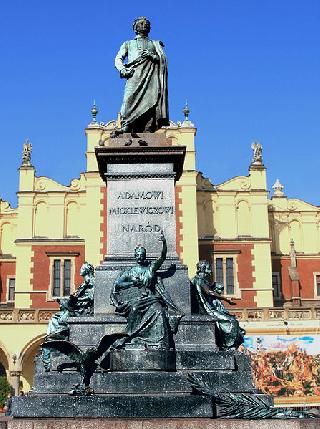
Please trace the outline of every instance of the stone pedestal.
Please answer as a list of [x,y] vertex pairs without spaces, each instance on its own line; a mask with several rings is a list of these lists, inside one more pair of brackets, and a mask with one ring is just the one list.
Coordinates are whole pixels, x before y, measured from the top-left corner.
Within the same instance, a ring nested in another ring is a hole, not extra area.
[[159,237],[162,230],[166,238],[168,249],[167,260],[160,272],[164,285],[174,302],[184,314],[190,314],[190,302],[189,283],[187,267],[182,265],[178,258],[176,250],[176,227],[175,182],[182,175],[185,152],[185,146],[171,146],[171,139],[167,139],[162,135],[144,133],[134,138],[130,135],[124,135],[118,138],[110,139],[108,147],[97,147],[95,151],[101,176],[106,183],[107,189],[107,211],[106,215],[108,236],[107,243],[107,253],[104,263],[96,269],[95,304],[95,314],[114,314],[114,309],[109,303],[110,294],[115,280],[124,269],[134,265],[133,253],[136,246],[141,245],[147,249],[147,259],[153,260],[160,256],[161,248]]

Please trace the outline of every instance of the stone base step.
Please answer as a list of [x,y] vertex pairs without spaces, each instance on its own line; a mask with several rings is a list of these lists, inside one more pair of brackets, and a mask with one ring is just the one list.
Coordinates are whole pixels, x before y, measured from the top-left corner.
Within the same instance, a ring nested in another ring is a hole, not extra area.
[[92,429],[166,429],[226,429],[272,429],[276,428],[297,429],[318,429],[320,426],[320,419],[313,419],[309,420],[303,419],[277,420],[235,420],[231,419],[227,420],[214,420],[206,418],[166,418],[138,419],[96,418],[79,419],[75,417],[67,419],[58,418],[54,419],[45,418],[41,419],[25,419],[19,418],[8,421],[8,429],[28,429],[32,428],[43,429],[77,429],[81,428]]
[[[149,392],[150,394],[167,393],[192,393],[192,388],[191,384],[188,380],[188,374],[195,375],[200,380],[214,388],[215,392],[250,392],[254,393],[256,389],[253,384],[250,375],[242,371],[199,371],[177,372],[151,371],[149,372],[113,372],[95,373],[92,378],[91,385],[96,394],[132,394]],[[67,394],[73,387],[73,386],[81,381],[80,374],[74,371],[69,371],[61,373],[53,371],[48,373],[36,374],[34,380],[34,384],[32,394],[41,394],[60,393]]]
[[214,412],[211,399],[207,397],[187,394],[143,395],[139,394],[135,395],[98,395],[77,397],[58,394],[56,395],[36,395],[21,397],[14,397],[12,405],[12,413],[13,417],[26,418],[48,418],[89,417],[145,418],[158,418],[205,417],[209,418],[213,417]]

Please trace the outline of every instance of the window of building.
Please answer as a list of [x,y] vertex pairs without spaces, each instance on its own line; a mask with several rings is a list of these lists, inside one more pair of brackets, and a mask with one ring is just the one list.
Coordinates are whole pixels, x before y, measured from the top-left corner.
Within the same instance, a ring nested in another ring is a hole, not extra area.
[[272,275],[272,282],[273,296],[275,299],[279,299],[282,297],[281,288],[280,273],[278,272],[273,272]]
[[58,259],[54,258],[51,264],[51,268],[52,276],[51,274],[52,283],[51,287],[52,293],[52,297],[54,298],[58,297],[69,296],[71,292],[71,283],[73,276],[73,268],[72,259],[62,258]]
[[7,301],[13,302],[15,299],[15,278],[8,278],[7,287]]
[[227,295],[233,296],[237,295],[238,290],[237,285],[236,275],[237,271],[236,257],[229,255],[218,255],[214,257],[214,279],[215,281],[224,285],[224,294]]
[[320,298],[320,272],[316,272],[318,273],[314,273],[314,285],[315,293],[315,297]]

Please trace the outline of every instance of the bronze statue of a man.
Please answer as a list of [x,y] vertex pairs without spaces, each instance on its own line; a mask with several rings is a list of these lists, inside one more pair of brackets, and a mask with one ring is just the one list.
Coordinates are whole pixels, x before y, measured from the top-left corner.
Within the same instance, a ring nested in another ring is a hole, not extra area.
[[136,34],[136,38],[123,43],[115,59],[115,66],[119,70],[121,78],[127,79],[121,111],[121,132],[154,132],[162,126],[169,125],[168,104],[167,75],[167,62],[162,42],[149,39],[148,35],[151,29],[150,22],[146,17],[138,17],[133,24],[133,29]]

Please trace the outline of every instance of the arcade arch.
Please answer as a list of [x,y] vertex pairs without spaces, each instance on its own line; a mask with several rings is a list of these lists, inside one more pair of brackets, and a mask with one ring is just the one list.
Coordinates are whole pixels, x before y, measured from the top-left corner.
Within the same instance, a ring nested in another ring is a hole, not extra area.
[[40,351],[40,347],[44,339],[45,333],[34,338],[22,349],[20,357],[21,370],[20,387],[24,392],[29,391],[33,384],[34,372],[34,362],[35,358]]

